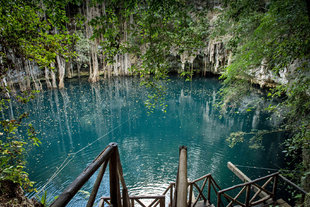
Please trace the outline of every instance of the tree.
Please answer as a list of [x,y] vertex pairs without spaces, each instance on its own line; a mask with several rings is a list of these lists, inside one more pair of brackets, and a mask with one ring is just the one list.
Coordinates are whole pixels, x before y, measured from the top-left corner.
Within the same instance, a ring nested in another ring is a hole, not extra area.
[[[265,74],[269,74],[271,81],[277,82],[277,87],[270,89],[268,94],[269,98],[276,97],[282,101],[277,105],[271,105],[267,110],[276,111],[285,118],[282,128],[292,132],[292,137],[287,140],[287,153],[292,157],[292,163],[297,163],[301,156],[300,151],[309,152],[310,146],[310,112],[309,108],[310,104],[310,78],[309,74],[310,70],[310,24],[306,1],[300,0],[296,1],[288,0],[283,1],[277,0],[271,1],[267,4],[263,1],[254,1],[236,0],[228,3],[220,20],[222,22],[229,22],[229,26],[220,23],[215,31],[222,31],[222,34],[229,34],[233,37],[229,41],[228,45],[234,54],[232,64],[228,65],[222,77],[224,80],[224,87],[221,92],[223,97],[221,108],[226,109],[234,103],[238,102],[239,98],[245,94],[250,92],[249,87],[245,87],[245,84],[250,84],[249,81],[255,79],[258,70],[263,70]],[[309,172],[310,166],[303,166]]]
[[[64,10],[60,9],[56,10],[46,9],[47,4],[53,2],[49,1],[23,1],[19,0],[13,1],[8,1],[0,0],[0,65],[1,92],[0,111],[5,111],[10,103],[15,101],[25,103],[34,97],[35,91],[28,91],[14,95],[11,90],[6,81],[7,76],[12,72],[19,73],[23,73],[25,68],[27,76],[31,72],[32,67],[48,68],[52,71],[55,69],[50,66],[54,64],[57,56],[69,57],[72,53],[68,50],[68,45],[73,41],[73,36],[71,36],[63,30],[53,34],[53,28],[57,27],[60,28],[60,19],[64,18]],[[23,120],[27,117],[26,113],[12,117],[0,119],[1,130],[0,133],[1,137],[0,144],[0,180],[10,180],[21,185],[25,189],[31,189],[33,183],[29,180],[28,175],[24,170],[25,166],[25,155],[29,149],[29,145],[32,144],[38,146],[40,142],[36,136],[36,132],[31,125],[25,126]],[[40,89],[39,82],[32,74],[31,78],[34,83],[36,89]],[[31,83],[29,78],[29,89]],[[30,72],[27,72],[28,68]]]

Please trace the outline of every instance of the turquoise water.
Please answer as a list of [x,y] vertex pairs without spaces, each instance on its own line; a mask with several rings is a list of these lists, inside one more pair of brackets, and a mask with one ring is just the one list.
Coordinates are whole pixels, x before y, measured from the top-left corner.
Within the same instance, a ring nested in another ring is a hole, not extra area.
[[[188,148],[188,177],[192,180],[210,172],[222,188],[241,182],[226,167],[228,160],[235,164],[277,169],[282,166],[280,144],[282,135],[274,133],[264,136],[263,143],[263,149],[249,149],[247,142],[238,144],[234,148],[230,148],[225,140],[231,132],[240,131],[250,131],[254,129],[269,129],[273,126],[273,122],[269,120],[269,116],[262,111],[258,110],[246,113],[239,112],[232,115],[227,114],[221,117],[218,111],[214,106],[220,84],[216,78],[196,78],[191,82],[186,82],[181,79],[173,78],[167,84],[167,91],[166,102],[168,106],[165,114],[160,108],[150,115],[144,105],[147,95],[147,91],[139,86],[139,79],[130,78],[115,78],[91,85],[85,80],[72,80],[67,82],[65,90],[51,90],[42,92],[33,100],[29,104],[15,108],[12,113],[25,110],[29,112],[31,122],[39,133],[42,143],[41,147],[32,150],[31,154],[28,158],[28,166],[30,178],[37,183],[35,187],[39,190],[44,187],[49,200],[60,194],[104,148],[111,142],[118,142],[125,180],[131,195],[161,194],[170,182],[175,182],[178,162],[178,147],[185,144]],[[87,193],[80,191],[68,206],[85,206]],[[273,171],[250,169],[243,169],[252,179]],[[109,194],[108,183],[108,174],[104,178],[104,184],[100,190],[100,196]],[[95,179],[94,175],[82,190],[90,191]],[[244,102],[255,101],[258,95],[244,98]]]

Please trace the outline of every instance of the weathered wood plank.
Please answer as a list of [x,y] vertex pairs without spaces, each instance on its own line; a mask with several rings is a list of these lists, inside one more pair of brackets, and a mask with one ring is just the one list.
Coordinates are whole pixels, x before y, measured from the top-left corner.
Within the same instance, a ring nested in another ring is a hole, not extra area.
[[[248,177],[240,170],[234,165],[230,162],[228,162],[227,165],[228,168],[238,177],[244,182],[251,182],[252,180]],[[265,197],[269,195],[263,191],[259,193],[259,195],[262,199],[263,198]],[[254,191],[257,192],[261,190],[254,185],[252,185]]]

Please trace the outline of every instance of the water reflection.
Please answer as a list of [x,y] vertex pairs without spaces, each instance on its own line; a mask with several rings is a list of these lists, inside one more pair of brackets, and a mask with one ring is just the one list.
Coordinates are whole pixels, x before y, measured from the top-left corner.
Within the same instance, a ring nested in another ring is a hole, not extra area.
[[[274,155],[280,151],[278,144],[281,138],[281,134],[273,134],[265,138],[263,143],[265,148],[258,150],[250,150],[246,143],[240,144],[235,148],[231,149],[225,140],[230,133],[239,130],[246,131],[270,128],[269,123],[265,120],[268,116],[260,110],[244,114],[224,115],[221,119],[219,113],[214,106],[217,98],[216,94],[220,86],[219,82],[215,79],[195,79],[191,82],[172,78],[167,85],[168,90],[166,101],[168,105],[167,113],[157,110],[149,116],[144,105],[148,92],[139,87],[139,79],[131,78],[113,78],[91,85],[85,80],[73,80],[67,84],[65,89],[42,92],[37,98],[25,106],[12,106],[8,115],[12,116],[19,111],[29,111],[32,124],[40,133],[42,144],[40,148],[33,150],[32,155],[28,157],[30,174],[31,179],[37,182],[36,186],[39,190],[54,174],[58,172],[46,188],[50,199],[62,192],[66,186],[76,178],[81,172],[99,153],[109,142],[118,142],[125,179],[131,195],[162,193],[170,182],[174,182],[176,177],[178,157],[178,146],[183,145],[188,146],[188,173],[190,180],[212,172],[214,177],[224,188],[239,180],[234,180],[232,174],[225,165],[229,161],[238,164],[266,167],[273,167],[281,165],[280,157]],[[70,204],[72,206],[84,206],[86,201],[80,192]],[[99,195],[109,195],[107,172],[104,177],[104,185],[100,190]],[[96,177],[92,177],[83,190],[89,191]],[[248,172],[254,177],[267,172]],[[61,166],[65,159],[70,161]]]

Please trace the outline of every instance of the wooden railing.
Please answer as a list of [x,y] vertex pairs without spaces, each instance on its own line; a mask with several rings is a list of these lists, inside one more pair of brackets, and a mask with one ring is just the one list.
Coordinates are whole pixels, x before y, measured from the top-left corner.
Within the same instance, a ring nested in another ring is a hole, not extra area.
[[[51,205],[51,207],[59,207],[66,206],[75,195],[96,171],[101,167],[87,203],[87,207],[92,207],[95,201],[101,181],[106,170],[107,165],[109,164],[110,188],[110,197],[106,197],[102,198],[100,206],[106,205],[117,207],[134,207],[136,204],[143,207],[165,207],[165,198],[169,195],[170,200],[169,207],[195,207],[199,202],[203,202],[205,206],[211,204],[211,198],[217,203],[217,207],[224,206],[232,206],[236,204],[243,207],[254,206],[263,203],[267,201],[274,202],[276,197],[278,182],[278,178],[280,178],[301,192],[303,199],[307,192],[300,188],[295,184],[277,172],[257,179],[252,181],[248,178],[248,182],[236,185],[222,190],[210,174],[205,175],[193,181],[187,181],[187,148],[182,146],[179,151],[180,153],[178,173],[176,183],[171,183],[167,188],[162,195],[154,196],[128,196],[128,191],[125,183],[117,145],[116,143],[110,143],[97,157],[64,191]],[[235,169],[239,176],[243,173]],[[120,190],[120,182],[122,186],[122,196]],[[193,194],[197,192],[197,197]]]
[[[211,193],[213,192],[217,199],[212,200],[217,202],[217,207],[224,206],[232,206],[236,204],[240,206],[254,206],[269,200],[271,199],[273,201],[275,198],[277,186],[277,180],[280,173],[276,173],[248,182],[230,187],[222,190],[213,178],[211,174],[205,175],[193,181],[189,182],[189,195],[188,206],[195,207],[199,201],[203,201],[205,205],[211,205]],[[194,190],[198,193],[197,197],[195,199]],[[261,198],[257,197],[262,194],[267,196]],[[265,181],[262,186],[257,183],[262,182]],[[268,191],[267,187],[271,187],[272,191]],[[198,182],[202,182],[201,186],[198,186]],[[267,186],[271,184],[273,186]],[[231,194],[235,193],[235,195]]]
[[[212,190],[216,195],[220,188],[211,175],[212,174],[207,174],[193,181],[189,182],[189,196],[188,204],[186,204],[190,207],[191,205],[192,207],[196,206],[199,201],[203,201],[205,205],[206,204],[210,204],[211,202],[211,196]],[[194,192],[195,191],[197,191],[198,194],[197,197],[195,197]],[[201,183],[201,185],[199,188],[199,183]]]
[[[132,207],[136,206],[137,203],[139,205],[137,206],[148,207],[154,207],[158,206],[161,207],[165,207],[165,195],[159,195],[155,196],[131,196],[129,197],[130,203],[130,207]],[[108,205],[106,206],[111,206],[110,197],[103,197],[102,199],[102,203],[100,206],[100,207],[104,207],[106,203]]]
[[[75,195],[89,179],[97,170],[101,167],[89,198],[87,205],[87,207],[93,206],[101,182],[107,166],[109,163],[110,189],[110,204],[114,206],[123,207],[130,207],[128,192],[124,179],[120,160],[119,156],[118,147],[116,143],[110,143],[92,162],[64,191],[51,205],[51,207],[59,207],[66,206]],[[120,181],[122,185],[122,198],[120,191]]]
[[[241,184],[240,184],[218,191],[217,196],[217,206],[223,205],[222,201],[222,197],[224,197],[228,200],[229,200],[228,204],[225,206],[231,206],[234,204],[245,207],[250,206],[254,206],[265,202],[269,200],[275,201],[275,197],[277,188],[277,182],[279,174],[279,172],[277,172],[264,177],[259,178],[255,180]],[[260,192],[264,192],[266,196],[262,197],[264,198],[259,198],[258,195],[262,193]],[[236,192],[236,189],[240,189],[240,190],[236,195],[232,195],[233,191]],[[255,190],[253,189],[258,189],[254,194],[250,192]],[[262,183],[260,182],[265,182],[261,185],[257,184]],[[266,188],[269,186],[269,189]]]
[[[170,201],[168,204],[169,207],[171,207],[174,193],[175,183],[170,183],[170,184],[163,193],[162,195],[154,196],[129,196],[130,201],[131,205],[129,206],[134,207],[136,203],[141,206],[146,207],[154,207],[158,206],[161,207],[165,206],[165,201],[167,196],[168,196]],[[107,206],[111,205],[110,201],[110,197],[101,197],[103,204],[99,207],[104,207],[105,204],[109,205]],[[149,201],[152,200],[152,202],[148,202],[148,204],[145,203],[148,201]]]
[[[212,202],[216,202],[216,207],[225,206],[229,207],[236,205],[244,207],[256,206],[263,203],[273,203],[276,201],[276,197],[279,180],[279,178],[281,179],[300,192],[302,196],[302,202],[304,201],[304,197],[308,193],[302,189],[292,182],[277,172],[272,174],[244,183],[233,186],[225,189],[221,189],[213,178],[210,174],[205,175],[193,181],[189,182],[188,207],[193,207],[197,205],[199,201],[203,202],[205,206],[212,204],[211,199],[213,198]],[[196,198],[194,194],[195,190],[198,194]],[[201,186],[197,185],[201,182]]]

